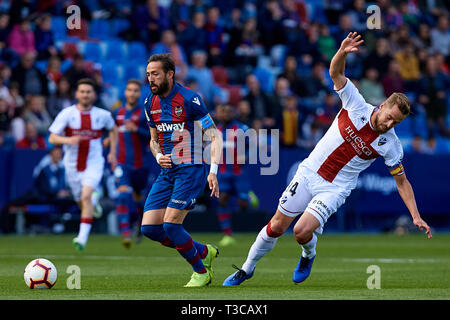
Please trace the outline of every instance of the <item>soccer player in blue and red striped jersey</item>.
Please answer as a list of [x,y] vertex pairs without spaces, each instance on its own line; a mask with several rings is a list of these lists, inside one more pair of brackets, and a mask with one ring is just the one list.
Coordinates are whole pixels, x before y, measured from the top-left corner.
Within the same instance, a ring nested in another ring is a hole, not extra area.
[[115,122],[118,128],[117,159],[118,164],[114,172],[117,187],[118,195],[116,199],[116,210],[120,231],[122,235],[122,244],[127,248],[131,246],[130,208],[136,207],[139,223],[143,212],[144,196],[141,192],[145,190],[147,184],[149,171],[143,161],[146,154],[151,151],[148,148],[150,137],[144,110],[138,103],[141,93],[141,82],[136,79],[130,79],[127,83],[124,94],[125,94],[126,104],[118,108],[114,112],[114,116]]
[[[145,204],[141,230],[143,235],[168,247],[175,248],[192,267],[194,271],[190,280],[184,287],[200,287],[208,285],[211,281],[213,275],[211,265],[213,260],[218,254],[218,248],[210,244],[206,245],[193,240],[182,224],[189,210],[193,208],[198,197],[202,192],[207,181],[211,190],[211,196],[219,197],[219,188],[217,178],[217,172],[222,149],[222,139],[200,96],[195,92],[175,82],[175,63],[169,54],[155,54],[150,57],[147,67],[147,75],[151,91],[145,102],[145,110],[151,135],[150,148],[158,163],[162,168],[160,174],[153,184]],[[211,165],[209,175],[203,157],[203,134],[211,139]]]
[[[244,133],[249,129],[248,126],[240,122],[235,119],[236,114],[235,109],[231,104],[222,104],[217,106],[215,110],[216,115],[217,127],[222,133],[224,141],[223,146],[222,161],[219,166],[218,175],[219,186],[221,191],[218,203],[217,214],[218,220],[224,236],[219,243],[219,247],[228,246],[233,244],[237,241],[232,237],[232,224],[231,224],[233,208],[231,204],[230,197],[234,195],[237,199],[238,208],[242,211],[248,210],[250,186],[247,175],[245,171],[245,159],[240,158],[245,155],[238,154],[237,139],[241,138],[245,139]],[[231,155],[232,159],[227,158]]]

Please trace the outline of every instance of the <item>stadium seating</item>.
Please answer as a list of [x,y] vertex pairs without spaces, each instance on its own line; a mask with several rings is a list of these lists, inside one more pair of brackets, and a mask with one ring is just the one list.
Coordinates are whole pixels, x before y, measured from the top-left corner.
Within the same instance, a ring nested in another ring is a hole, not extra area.
[[122,62],[126,61],[128,48],[126,42],[116,39],[110,39],[112,40],[107,40],[105,41],[106,49],[106,57],[105,57],[107,61],[113,61]]
[[221,66],[213,66],[211,69],[211,70],[213,77],[215,83],[221,87],[223,87],[223,88],[228,86],[228,76],[226,68],[225,68]]
[[54,16],[51,21],[51,29],[53,33],[55,41],[59,40],[63,40],[67,38],[67,30],[66,21],[64,17]]
[[141,60],[141,59],[145,61],[149,58],[147,50],[144,44],[136,41],[137,42],[130,42],[128,46],[128,60]]
[[111,27],[109,21],[104,19],[94,19],[90,22],[89,29],[89,37],[92,39],[101,39],[99,40],[107,39],[111,37]]

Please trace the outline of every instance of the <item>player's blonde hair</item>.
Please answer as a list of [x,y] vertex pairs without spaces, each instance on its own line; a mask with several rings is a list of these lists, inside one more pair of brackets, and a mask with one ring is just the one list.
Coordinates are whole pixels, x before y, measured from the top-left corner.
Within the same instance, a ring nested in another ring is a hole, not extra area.
[[409,100],[405,94],[396,92],[392,94],[391,94],[387,100],[386,101],[387,104],[391,106],[397,105],[399,109],[405,116],[409,115],[411,111],[410,108],[410,104]]
[[410,106],[408,97],[404,94],[399,92],[395,92],[389,96],[390,97],[386,99],[386,103],[390,106],[392,106],[397,105],[398,109],[406,116],[410,114],[411,112],[411,106]]

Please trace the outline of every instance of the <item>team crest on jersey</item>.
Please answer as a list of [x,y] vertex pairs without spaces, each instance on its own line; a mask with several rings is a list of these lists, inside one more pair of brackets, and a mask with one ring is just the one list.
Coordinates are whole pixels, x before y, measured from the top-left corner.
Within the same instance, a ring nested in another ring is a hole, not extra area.
[[378,142],[378,146],[382,146],[383,145],[387,142],[387,139],[384,137],[380,137]]
[[183,107],[181,106],[175,106],[174,111],[175,115],[178,117],[180,117],[182,115],[183,111]]
[[284,204],[287,200],[287,196],[283,196],[281,200],[280,201],[281,204]]
[[363,117],[360,118],[363,123],[367,121],[367,118],[363,116]]

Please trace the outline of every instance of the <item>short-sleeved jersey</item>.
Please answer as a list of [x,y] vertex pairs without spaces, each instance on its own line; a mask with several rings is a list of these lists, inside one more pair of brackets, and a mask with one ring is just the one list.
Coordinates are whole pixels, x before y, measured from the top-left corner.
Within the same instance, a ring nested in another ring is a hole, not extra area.
[[[145,115],[144,108],[137,106],[131,109],[127,109],[126,106],[122,106],[114,111],[113,115],[118,129],[117,156],[117,160],[119,164],[130,166],[135,169],[141,169],[144,165],[143,160],[149,151],[149,143],[150,135]],[[129,131],[125,126],[128,121],[133,122],[138,128],[136,132]]]
[[75,104],[62,110],[57,116],[52,124],[49,128],[50,132],[55,134],[69,137],[77,135],[83,137],[78,145],[64,145],[63,147],[65,152],[64,157],[64,162],[65,166],[80,171],[84,171],[90,162],[104,161],[102,151],[102,147],[101,138],[103,129],[111,130],[114,126],[114,121],[111,112],[94,106],[88,111],[80,111]]
[[373,130],[370,118],[376,108],[366,102],[351,81],[347,79],[345,86],[337,91],[342,101],[342,108],[325,134],[308,157],[303,162],[308,168],[316,172],[325,180],[351,191],[356,185],[359,173],[366,169],[377,157],[382,156],[392,175],[399,175],[404,172],[402,164],[403,150],[400,142],[393,128],[382,135]]
[[183,166],[203,163],[202,156],[203,150],[202,129],[205,130],[213,126],[214,122],[209,114],[205,105],[201,98],[196,92],[177,83],[176,82],[173,88],[167,97],[163,98],[157,95],[149,94],[145,101],[145,112],[147,117],[148,125],[157,130],[159,143],[163,154],[172,154],[172,159],[175,165]]
[[[219,165],[218,173],[231,173],[235,175],[240,175],[243,171],[243,165],[238,163],[238,152],[237,141],[239,133],[245,133],[249,129],[248,126],[236,120],[234,120],[229,123],[225,125],[221,123],[217,123],[217,129],[221,131],[223,136],[223,144],[222,161]],[[233,155],[233,159],[229,159],[227,155]]]

